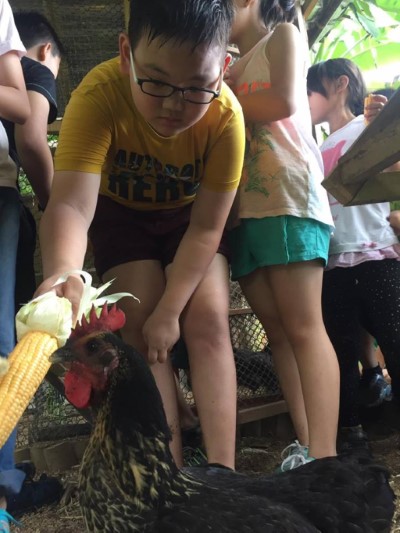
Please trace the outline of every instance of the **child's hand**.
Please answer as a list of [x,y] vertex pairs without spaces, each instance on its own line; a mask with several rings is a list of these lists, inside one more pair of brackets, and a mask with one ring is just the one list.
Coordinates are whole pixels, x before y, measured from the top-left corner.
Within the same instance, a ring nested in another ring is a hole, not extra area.
[[162,311],[156,308],[144,324],[143,329],[143,336],[148,348],[148,352],[147,356],[149,364],[153,364],[157,362],[162,363],[166,361],[169,353],[179,338],[180,334],[179,317],[176,317],[170,314],[168,315]]
[[71,302],[72,306],[73,324],[76,321],[80,303],[82,297],[84,285],[81,276],[74,274],[70,275],[65,282],[54,285],[59,277],[59,273],[43,281],[35,292],[34,296],[35,298],[47,292],[54,292],[57,296],[66,298]]
[[380,113],[387,102],[387,98],[385,96],[377,94],[370,94],[365,98],[364,103],[364,117],[366,124],[371,123],[376,117]]
[[400,235],[400,210],[396,210],[391,212],[388,218],[390,224],[394,231],[396,235]]

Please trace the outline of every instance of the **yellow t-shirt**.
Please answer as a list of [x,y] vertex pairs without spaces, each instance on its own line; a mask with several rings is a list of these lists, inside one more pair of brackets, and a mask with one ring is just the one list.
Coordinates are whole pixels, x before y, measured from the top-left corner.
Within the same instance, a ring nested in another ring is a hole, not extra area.
[[180,134],[167,138],[158,135],[145,121],[135,107],[131,93],[129,77],[120,72],[119,58],[114,58],[95,67],[84,79],[73,93],[64,117],[55,158],[55,170],[60,171],[76,171],[101,174],[100,194],[105,195],[126,206],[141,210],[154,210],[180,207],[193,201],[200,184],[210,190],[220,192],[235,190],[238,186],[242,169],[244,149],[244,122],[240,105],[229,88],[224,83],[220,96],[211,103],[209,109],[199,122]]

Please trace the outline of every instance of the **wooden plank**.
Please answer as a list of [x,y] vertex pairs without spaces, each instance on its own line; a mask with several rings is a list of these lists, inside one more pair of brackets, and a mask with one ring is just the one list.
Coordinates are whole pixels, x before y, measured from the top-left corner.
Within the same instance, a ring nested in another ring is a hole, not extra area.
[[400,158],[400,91],[399,89],[375,119],[362,133],[340,160],[337,168],[341,168],[343,183],[358,183],[397,162]]
[[242,424],[247,423],[274,416],[284,413],[288,412],[287,406],[285,400],[276,401],[255,406],[243,408],[239,409],[238,414],[238,424]]
[[301,35],[305,42],[308,49],[308,37],[306,23],[304,16],[301,9],[300,5],[297,4],[296,8],[297,18],[297,26],[299,30]]
[[324,1],[322,7],[318,12],[316,16],[312,21],[309,26],[308,33],[309,46],[312,47],[336,11],[340,6],[343,0],[327,0],[329,1]]
[[[400,160],[400,89],[395,94],[371,124],[367,127],[344,155],[339,159],[338,164],[331,174],[323,182],[324,187],[340,202],[344,205],[360,205],[365,199],[370,198],[373,190],[374,201],[387,201],[396,197],[400,198],[400,181],[398,172],[381,172]],[[351,200],[356,194],[360,196],[355,203]]]
[[231,54],[231,55],[235,57],[239,57],[240,54],[238,48],[237,49],[236,45],[229,45],[227,49],[227,52]]
[[[332,194],[338,201],[344,205],[352,205],[350,206],[361,205],[371,203],[371,198],[373,198],[375,203],[391,201],[396,198],[400,201],[400,172],[387,172],[369,176],[371,177],[362,185],[356,184],[348,185],[339,192],[335,189],[336,194]],[[353,189],[354,193],[350,193],[350,188]],[[356,194],[356,198],[354,198],[354,194]]]
[[124,0],[124,14],[125,24],[126,32],[128,29],[129,20],[130,12],[130,0]]
[[303,5],[302,8],[303,16],[305,20],[308,20],[314,9],[318,3],[318,0],[306,0]]

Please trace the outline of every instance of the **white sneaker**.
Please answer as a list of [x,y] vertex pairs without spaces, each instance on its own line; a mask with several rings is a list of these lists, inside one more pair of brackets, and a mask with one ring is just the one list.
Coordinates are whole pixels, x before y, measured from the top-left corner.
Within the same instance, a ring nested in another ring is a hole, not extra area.
[[298,440],[295,440],[294,442],[289,445],[281,452],[281,456],[282,460],[284,460],[290,456],[293,455],[298,455],[296,454],[303,455],[306,459],[308,456],[308,446],[301,445]]
[[283,472],[295,469],[308,463],[314,460],[314,458],[310,457],[304,457],[304,455],[300,454],[292,454],[287,457],[287,458],[283,460],[280,467],[280,471]]

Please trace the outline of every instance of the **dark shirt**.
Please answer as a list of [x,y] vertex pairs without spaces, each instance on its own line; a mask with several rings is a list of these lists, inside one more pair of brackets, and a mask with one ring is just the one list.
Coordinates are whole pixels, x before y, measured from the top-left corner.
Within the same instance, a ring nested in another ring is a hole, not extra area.
[[[22,57],[21,62],[27,91],[34,91],[43,95],[49,102],[50,106],[49,110],[48,123],[52,123],[57,117],[56,82],[53,73],[45,66],[39,62],[27,57]],[[2,119],[3,124],[8,136],[9,144],[9,153],[13,160],[20,166],[17,155],[14,134],[14,123],[6,120]]]

